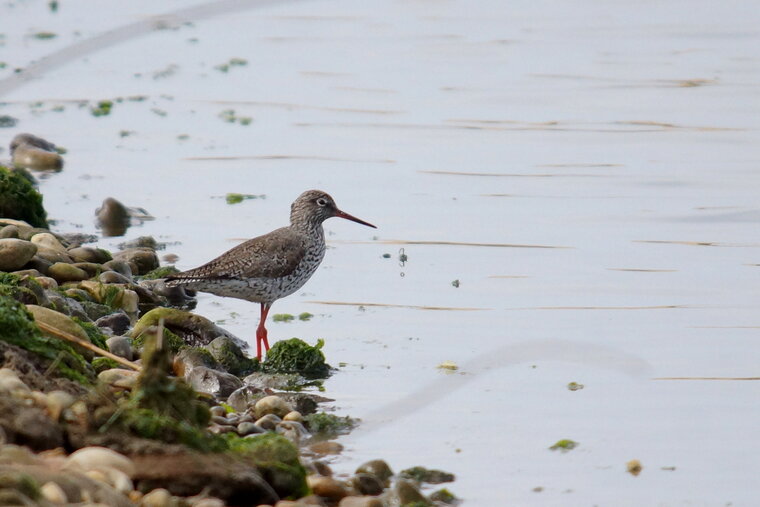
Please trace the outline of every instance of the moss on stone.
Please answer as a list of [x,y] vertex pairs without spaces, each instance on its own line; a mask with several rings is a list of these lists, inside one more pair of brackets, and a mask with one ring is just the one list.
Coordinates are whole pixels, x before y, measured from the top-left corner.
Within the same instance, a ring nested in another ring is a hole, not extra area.
[[75,316],[71,316],[72,320],[78,324],[85,332],[89,338],[92,344],[104,350],[108,350],[106,343],[106,337],[95,324],[83,320]]
[[[165,327],[164,326],[163,331],[164,337],[169,348],[173,353],[177,353],[181,348],[186,347],[185,342],[177,335]],[[137,337],[133,338],[133,347],[138,348],[142,348],[144,345],[147,337],[151,335],[153,328],[148,328],[141,333]]]
[[324,439],[334,438],[339,435],[345,434],[351,431],[358,424],[358,420],[347,416],[342,417],[322,412],[304,416],[304,422],[307,427],[317,438]]
[[103,357],[97,357],[92,361],[92,365],[97,374],[106,370],[116,368],[122,368],[123,366],[114,360],[109,358]]
[[58,339],[42,335],[35,324],[32,316],[23,304],[7,296],[0,294],[0,340],[10,343],[52,362],[51,369],[60,375],[83,384],[90,384],[94,379],[94,371],[89,363],[67,343]]
[[153,270],[141,277],[143,279],[149,280],[166,278],[167,276],[180,272],[177,268],[173,266],[163,266]]
[[265,360],[262,364],[263,371],[274,373],[298,373],[310,378],[326,378],[330,372],[330,366],[325,362],[325,358],[320,349],[324,344],[323,340],[319,339],[314,347],[297,338],[276,342],[268,352]]
[[402,478],[411,479],[419,483],[437,484],[454,481],[455,477],[453,474],[439,470],[429,469],[420,466],[417,466],[400,471],[399,475]]
[[42,202],[42,196],[27,179],[17,172],[0,165],[0,216],[24,221],[35,227],[48,228],[46,215]]

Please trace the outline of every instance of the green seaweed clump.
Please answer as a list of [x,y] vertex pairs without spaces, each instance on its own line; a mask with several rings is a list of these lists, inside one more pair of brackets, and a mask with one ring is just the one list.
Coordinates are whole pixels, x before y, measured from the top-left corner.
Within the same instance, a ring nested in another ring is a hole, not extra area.
[[297,338],[292,338],[288,340],[282,340],[275,343],[268,352],[265,361],[262,365],[264,371],[272,373],[298,373],[308,378],[326,378],[330,373],[330,367],[325,361],[325,357],[320,350],[325,343],[321,338],[314,347]]
[[561,439],[554,444],[548,449],[553,450],[561,450],[562,452],[566,452],[571,450],[577,447],[579,443],[569,439]]
[[32,316],[23,304],[7,296],[0,294],[0,340],[22,348],[48,361],[52,362],[51,369],[60,375],[82,384],[90,384],[94,379],[94,371],[89,363],[67,343],[55,338],[43,336],[35,324]]
[[295,499],[305,496],[309,493],[306,481],[306,471],[300,463],[298,449],[291,441],[284,437],[270,432],[243,439],[233,433],[226,433],[224,437],[230,451],[243,459],[252,463],[258,468],[264,478],[275,490],[279,496]]
[[42,196],[27,179],[17,172],[0,165],[0,216],[13,219],[25,221],[34,227],[47,228],[47,216],[42,204]]
[[274,314],[272,318],[273,322],[289,322],[294,320],[295,318],[293,315],[289,314]]
[[416,466],[401,471],[399,475],[403,478],[413,480],[419,483],[438,484],[448,482],[453,482],[455,478],[454,474],[453,474],[439,470],[429,469],[420,466]]
[[303,312],[297,317],[302,321],[309,321],[314,315],[308,312]]
[[97,357],[92,361],[92,365],[97,374],[106,370],[116,368],[123,368],[123,366],[116,361],[112,359],[104,357]]
[[[163,329],[163,335],[169,348],[173,353],[177,353],[182,348],[186,346],[186,345],[183,339],[165,327]],[[146,340],[154,331],[152,328],[148,328],[133,339],[133,347],[136,349],[142,348],[145,344]]]
[[12,273],[0,272],[0,294],[8,296],[24,304],[38,304],[43,296],[43,289],[34,277],[29,276],[22,278]]
[[108,350],[105,336],[94,323],[84,321],[75,316],[71,316],[72,320],[82,327],[93,345],[105,350]]
[[459,503],[459,499],[445,487],[430,494],[430,501],[438,502],[449,505],[454,505]]
[[113,101],[109,100],[100,100],[96,106],[91,108],[91,114],[96,117],[105,116],[110,115],[113,105]]
[[141,277],[144,280],[162,279],[179,272],[177,268],[173,266],[165,266],[154,269]]
[[322,412],[306,415],[304,418],[304,423],[313,434],[321,439],[325,439],[334,438],[340,435],[347,434],[358,425],[358,420],[347,416],[342,417]]

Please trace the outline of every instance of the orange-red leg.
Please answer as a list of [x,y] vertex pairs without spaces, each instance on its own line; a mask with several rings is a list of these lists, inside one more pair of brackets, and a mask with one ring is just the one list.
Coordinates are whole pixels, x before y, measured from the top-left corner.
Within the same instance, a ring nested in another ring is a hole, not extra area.
[[268,351],[270,347],[269,346],[265,324],[266,319],[270,308],[270,304],[261,303],[261,313],[260,322],[258,327],[256,331],[257,357],[260,362],[262,358],[262,353],[261,346],[263,342],[266,351]]

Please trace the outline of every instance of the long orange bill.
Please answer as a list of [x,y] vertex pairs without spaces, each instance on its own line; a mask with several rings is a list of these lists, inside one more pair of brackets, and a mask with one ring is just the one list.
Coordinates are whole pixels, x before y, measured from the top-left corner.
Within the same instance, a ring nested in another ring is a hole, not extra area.
[[376,226],[355,217],[340,210],[336,210],[333,216],[346,219],[367,226],[374,228],[378,228]]

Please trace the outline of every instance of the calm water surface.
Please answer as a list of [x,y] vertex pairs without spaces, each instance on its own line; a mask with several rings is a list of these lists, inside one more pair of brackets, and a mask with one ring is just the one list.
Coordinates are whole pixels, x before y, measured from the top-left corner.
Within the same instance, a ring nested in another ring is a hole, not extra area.
[[[419,464],[456,473],[451,489],[469,505],[753,505],[757,500],[759,383],[741,378],[758,376],[760,243],[759,230],[760,15],[752,2],[671,1],[667,2],[332,1],[272,2],[61,2],[56,13],[44,2],[8,1],[0,11],[0,114],[19,118],[18,128],[0,130],[3,147],[21,130],[35,133],[68,148],[65,170],[41,181],[46,206],[59,231],[97,233],[92,214],[106,196],[148,210],[156,219],[128,230],[127,239],[151,234],[179,256],[178,268],[192,268],[247,238],[286,224],[290,201],[309,187],[328,190],[345,210],[379,226],[377,231],[336,219],[326,224],[330,246],[325,262],[303,292],[276,303],[274,313],[314,312],[312,321],[269,325],[273,338],[325,338],[328,361],[344,365],[325,385],[338,413],[362,418],[363,426],[342,441],[347,449],[332,465],[344,474],[366,459],[383,457],[397,470]],[[258,320],[258,305],[201,295],[197,311],[250,340]],[[141,97],[115,103],[110,116],[95,118],[88,109],[97,100]],[[228,206],[223,197],[230,191],[267,196]],[[581,444],[564,455],[547,448],[565,437]],[[626,473],[626,462],[636,458],[644,467],[638,478]],[[435,366],[453,360],[460,369],[448,375]],[[112,249],[124,238],[103,238],[98,244]],[[222,120],[226,116],[251,119],[249,125]],[[585,385],[581,391],[568,391],[569,381]]]

